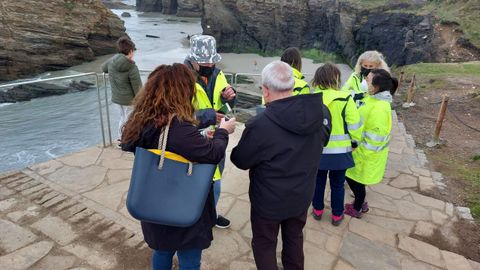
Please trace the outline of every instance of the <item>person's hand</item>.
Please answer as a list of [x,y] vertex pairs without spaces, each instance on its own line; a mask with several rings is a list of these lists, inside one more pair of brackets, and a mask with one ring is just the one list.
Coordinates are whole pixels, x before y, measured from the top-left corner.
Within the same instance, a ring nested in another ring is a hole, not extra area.
[[225,89],[225,90],[222,91],[221,95],[225,100],[230,101],[234,99],[236,95],[235,91],[233,90],[232,86],[228,85]]
[[236,122],[235,118],[232,118],[227,121],[226,122],[225,118],[222,118],[221,122],[220,123],[219,128],[223,128],[223,129],[227,130],[228,133],[231,134],[235,131],[236,123]]
[[206,131],[206,137],[209,139],[213,139],[213,136],[215,131],[213,130],[210,130]]
[[225,118],[225,115],[221,113],[216,112],[216,122],[217,124],[221,122],[221,120]]

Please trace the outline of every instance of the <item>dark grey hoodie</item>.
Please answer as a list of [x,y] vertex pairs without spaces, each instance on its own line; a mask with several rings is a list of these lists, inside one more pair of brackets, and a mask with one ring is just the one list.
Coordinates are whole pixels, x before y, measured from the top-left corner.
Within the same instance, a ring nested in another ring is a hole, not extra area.
[[240,169],[249,169],[250,183],[249,193],[252,206],[256,213],[266,219],[281,220],[301,215],[307,210],[313,197],[317,172],[322,151],[328,140],[331,127],[330,120],[330,115],[323,105],[321,93],[311,95],[299,95],[275,101],[267,105],[265,112],[260,114],[248,121],[239,143],[233,150],[231,156],[231,161]]
[[127,58],[124,54],[118,53],[109,60],[102,65],[103,72],[108,73],[112,90],[112,102],[121,105],[132,105],[133,98],[134,98],[142,86],[142,84],[138,68],[135,63]]

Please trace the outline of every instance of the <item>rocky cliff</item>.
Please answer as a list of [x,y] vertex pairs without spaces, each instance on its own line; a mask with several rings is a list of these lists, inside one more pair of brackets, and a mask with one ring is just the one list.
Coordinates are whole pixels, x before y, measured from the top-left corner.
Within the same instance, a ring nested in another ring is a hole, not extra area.
[[115,52],[115,43],[117,39],[125,34],[125,29],[121,20],[108,9],[98,0],[56,0],[42,1],[20,0],[0,0],[0,80],[10,80],[28,76],[45,71],[63,69],[92,59],[96,56]]
[[177,16],[190,17],[200,17],[202,14],[202,0],[136,0],[136,8],[138,11],[151,12],[161,12],[165,14],[176,14]]
[[[411,63],[441,61],[445,58],[445,51],[441,49],[443,42],[437,30],[437,22],[432,14],[417,15],[412,12],[403,12],[403,8],[411,8],[411,4],[393,4],[369,9],[360,7],[347,1],[329,0],[281,0],[277,1],[265,0],[246,1],[242,0],[203,0],[203,7],[202,26],[205,34],[210,34],[216,37],[220,51],[241,51],[247,49],[267,52],[286,48],[292,46],[308,49],[313,48],[342,55],[347,61],[353,63],[361,52],[372,49],[380,50],[386,57],[389,64],[403,65]],[[468,58],[479,59],[480,54],[473,48],[464,53]]]

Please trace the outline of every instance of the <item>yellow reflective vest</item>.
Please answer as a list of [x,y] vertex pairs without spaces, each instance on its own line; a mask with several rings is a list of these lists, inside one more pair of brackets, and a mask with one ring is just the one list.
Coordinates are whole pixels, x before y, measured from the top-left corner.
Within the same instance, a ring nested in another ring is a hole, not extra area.
[[365,91],[361,89],[361,84],[362,80],[360,76],[354,72],[345,83],[340,90],[350,93],[358,107],[359,107],[362,100],[367,96],[368,96],[368,92]]
[[224,89],[229,85],[225,76],[223,72],[220,70],[217,76],[212,76],[212,79],[216,81],[214,83],[213,98],[211,102],[205,90],[202,85],[197,82],[196,85],[196,94],[193,101],[193,104],[196,110],[212,108],[217,111],[224,105],[221,99],[221,94]]
[[323,101],[330,111],[332,127],[328,144],[324,148],[322,154],[342,154],[352,152],[352,142],[360,142],[362,135],[362,124],[358,110],[354,102],[349,93],[342,91],[331,89],[323,90],[317,87],[314,92],[323,94]]
[[[216,76],[212,76],[212,80],[216,80],[210,83],[214,83],[213,97],[211,102],[205,90],[202,85],[197,82],[196,85],[196,92],[192,102],[196,110],[207,109],[213,108],[217,112],[224,104],[222,103],[221,96],[222,91],[229,85],[225,76],[223,72],[219,70],[219,72]],[[218,165],[217,167],[214,176],[213,180],[215,181],[221,179],[221,175]]]
[[296,69],[292,67],[294,77],[294,81],[295,81],[293,90],[292,94],[293,96],[303,94],[310,94],[310,88],[308,84],[304,79],[305,78],[301,72]]
[[392,119],[391,106],[389,102],[384,100],[379,99],[375,96],[369,96],[364,99],[364,105],[359,108],[359,110],[363,124],[362,138],[357,149],[352,153],[355,163],[355,167],[348,169],[346,173],[347,177],[366,185],[371,185],[379,183],[383,179],[388,157]]

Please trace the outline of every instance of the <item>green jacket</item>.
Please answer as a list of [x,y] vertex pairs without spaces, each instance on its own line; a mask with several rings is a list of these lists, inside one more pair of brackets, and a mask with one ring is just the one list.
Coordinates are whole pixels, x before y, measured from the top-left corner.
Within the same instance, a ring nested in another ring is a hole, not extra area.
[[123,54],[120,53],[115,55],[109,60],[102,65],[102,71],[109,74],[110,81],[112,93],[112,102],[120,105],[124,105],[128,106],[131,105],[134,98],[142,87],[142,84],[138,68],[135,63],[130,60]]

